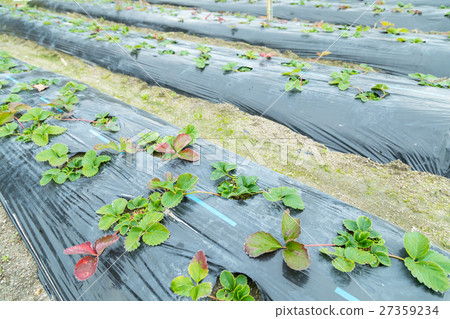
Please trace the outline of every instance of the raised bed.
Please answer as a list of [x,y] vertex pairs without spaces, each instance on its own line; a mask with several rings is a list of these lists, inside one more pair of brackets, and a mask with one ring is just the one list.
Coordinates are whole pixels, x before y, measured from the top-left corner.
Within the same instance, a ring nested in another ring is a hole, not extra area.
[[[242,59],[237,56],[241,51],[211,46],[209,65],[196,65],[201,54],[196,44],[186,41],[171,43],[170,39],[154,40],[143,34],[127,31],[126,37],[121,29],[104,31],[97,26],[92,26],[96,40],[92,38],[87,26],[78,20],[72,22],[65,18],[30,11],[31,17],[17,11],[15,16],[4,10],[0,22],[0,31],[23,37],[105,67],[113,71],[138,77],[152,84],[156,81],[161,85],[216,102],[226,101],[249,113],[261,115],[285,125],[295,131],[305,134],[335,150],[359,154],[384,163],[399,159],[416,169],[450,177],[450,160],[448,144],[448,125],[450,114],[447,104],[450,94],[448,89],[419,86],[417,81],[400,77],[371,73],[355,75],[351,79],[353,85],[367,90],[379,83],[389,86],[391,94],[379,101],[362,102],[354,97],[360,92],[356,89],[342,91],[328,83],[332,72],[339,73],[340,69],[316,64],[301,74],[310,82],[302,87],[303,92],[285,92],[288,77],[281,74],[293,70],[280,64],[290,62],[284,59]],[[251,72],[227,72],[222,69],[227,63],[237,63],[236,68],[241,66],[252,68]],[[144,41],[156,48],[134,50]],[[135,51],[137,57],[131,56],[128,50],[114,42],[118,41]],[[69,29],[78,29],[84,32],[68,32]]]
[[386,30],[366,30],[357,25],[350,28],[325,24],[307,24],[289,21],[276,21],[268,23],[263,19],[252,17],[225,16],[221,14],[212,12],[201,12],[190,10],[182,10],[166,9],[154,6],[143,9],[140,5],[133,6],[117,10],[115,5],[111,3],[84,3],[80,5],[74,2],[56,1],[32,1],[30,5],[35,5],[59,12],[73,12],[136,26],[165,31],[180,31],[192,34],[245,42],[255,45],[261,45],[284,51],[289,50],[300,56],[315,56],[316,52],[331,51],[332,54],[322,57],[357,63],[364,63],[393,74],[425,73],[444,77],[449,75],[449,71],[441,66],[447,64],[447,58],[450,54],[450,47],[448,37],[443,35],[411,34],[403,32],[396,34],[391,34]]
[[[390,267],[357,266],[350,276],[334,269],[328,256],[320,253],[316,247],[309,247],[311,267],[303,271],[295,271],[284,264],[280,252],[257,258],[249,258],[241,247],[251,233],[263,230],[280,237],[280,224],[283,205],[268,202],[262,195],[238,201],[200,193],[184,199],[180,204],[165,213],[162,223],[170,232],[170,237],[163,244],[152,247],[144,245],[130,253],[125,253],[123,246],[116,244],[103,253],[97,272],[89,281],[77,281],[72,272],[78,258],[63,254],[65,248],[103,236],[106,233],[96,228],[101,216],[95,211],[119,198],[129,199],[140,195],[147,196],[155,191],[149,191],[146,185],[154,177],[162,178],[168,170],[176,175],[189,172],[199,178],[198,189],[202,191],[215,189],[218,183],[209,179],[213,169],[210,165],[220,160],[238,163],[238,174],[259,176],[258,183],[262,189],[281,186],[292,187],[301,196],[305,204],[304,211],[291,210],[292,217],[301,218],[302,233],[300,240],[306,244],[319,244],[332,241],[337,231],[342,229],[342,220],[368,216],[373,220],[373,228],[381,233],[390,252],[399,256],[406,256],[402,241],[404,231],[373,216],[275,172],[245,160],[199,138],[192,147],[200,153],[200,161],[193,163],[176,159],[167,162],[144,151],[133,154],[103,151],[112,158],[92,177],[85,177],[59,185],[51,182],[44,186],[40,185],[41,174],[49,168],[49,163],[36,161],[35,156],[59,142],[68,146],[70,156],[92,149],[95,145],[110,140],[118,143],[120,137],[129,137],[136,142],[139,133],[155,131],[162,135],[175,135],[179,129],[151,115],[90,88],[74,83],[80,90],[76,95],[79,101],[73,105],[73,112],[62,118],[73,120],[63,122],[57,118],[49,118],[43,122],[68,129],[62,134],[51,137],[48,146],[40,147],[32,142],[23,144],[11,137],[0,139],[0,180],[1,186],[0,199],[36,259],[49,294],[59,300],[181,300],[170,288],[173,278],[187,273],[186,269],[192,256],[199,250],[203,250],[208,258],[209,273],[205,280],[214,282],[222,270],[226,269],[234,273],[243,273],[255,281],[264,300],[341,300],[348,299],[369,300],[449,300],[448,293],[436,293],[417,282],[400,261],[393,261]],[[41,105],[55,99],[71,79],[38,69],[27,72],[0,74],[2,85],[0,100],[7,98],[14,88],[37,79],[60,80],[39,93],[37,88],[16,92],[28,106],[56,112],[56,108]],[[94,119],[97,113],[109,112],[116,116],[120,132],[105,131],[81,119]],[[15,114],[20,120],[25,110]],[[447,256],[446,252],[433,248]],[[22,125],[29,126],[23,119]]]
[[[335,1],[319,2],[312,1],[310,2],[305,1],[303,6],[301,1],[283,0],[279,1],[274,1],[273,8],[274,17],[285,19],[294,19],[310,21],[324,21],[330,23],[351,25],[355,23],[358,24],[372,26],[383,20],[393,23],[398,27],[410,29],[417,29],[423,31],[435,31],[446,32],[450,30],[450,19],[444,15],[449,11],[447,10],[429,6],[419,6],[409,9],[405,9],[401,12],[394,12],[397,6],[392,4],[378,5],[370,7],[363,3],[352,3],[348,9],[343,9],[341,7],[349,4]],[[256,1],[251,3],[247,0],[234,1],[230,0],[224,2],[212,0],[147,0],[152,4],[168,4],[182,6],[187,6],[205,9],[211,11],[237,12],[246,13],[258,16],[265,16],[267,10],[266,5],[266,1]],[[420,12],[415,14],[414,10]],[[315,7],[318,5],[322,7]]]

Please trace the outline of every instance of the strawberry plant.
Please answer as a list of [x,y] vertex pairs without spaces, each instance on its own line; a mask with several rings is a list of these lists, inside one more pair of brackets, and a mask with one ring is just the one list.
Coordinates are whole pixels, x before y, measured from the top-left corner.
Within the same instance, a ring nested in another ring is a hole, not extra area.
[[[391,266],[391,257],[403,261],[406,267],[417,280],[429,288],[442,293],[450,289],[450,285],[448,276],[450,273],[450,259],[443,255],[434,251],[430,250],[430,241],[423,235],[417,232],[412,232],[404,234],[404,245],[408,256],[405,258],[390,254],[380,233],[372,229],[372,221],[367,217],[361,216],[354,220],[344,220],[343,223],[347,231],[338,231],[338,235],[333,241],[334,250],[330,250],[326,248],[321,248],[320,252],[333,257],[332,264],[337,270],[344,272],[351,272],[355,268],[355,264],[359,264],[363,265],[367,264],[374,268],[380,265]],[[305,245],[308,246],[325,246],[323,245]]]
[[36,155],[36,159],[39,161],[43,162],[44,161],[48,161],[51,166],[53,166],[57,167],[63,164],[68,161],[68,149],[67,145],[60,143],[56,143],[58,144],[55,144],[49,149],[42,151]]
[[302,244],[296,241],[300,235],[300,219],[296,219],[290,216],[289,210],[286,210],[283,214],[282,223],[281,225],[283,238],[285,242],[285,246],[282,245],[275,237],[268,233],[263,231],[260,231],[249,236],[246,240],[244,246],[244,250],[248,256],[254,258],[267,253],[282,249],[283,258],[288,267],[295,270],[303,270],[308,268],[311,262],[307,248]]
[[415,73],[413,74],[409,74],[409,78],[410,77],[418,81],[419,81],[418,84],[424,86],[429,86],[441,88],[450,88],[450,79],[448,78],[437,78],[437,77],[430,74]]
[[156,47],[152,45],[151,45],[144,41],[136,45],[130,46],[132,45],[124,45],[124,47],[130,50],[131,50],[130,54],[137,57],[141,49],[152,49]]
[[195,58],[193,59],[196,64],[197,68],[202,69],[204,69],[208,64],[209,66],[209,60],[211,57],[211,55],[209,53],[212,49],[209,47],[199,44],[197,48],[201,53],[200,57]]
[[409,30],[405,28],[399,28],[389,27],[386,29],[386,33],[390,34],[399,35],[402,33],[409,33]]
[[258,59],[258,55],[253,51],[247,51],[243,54],[238,54],[236,55],[240,58],[252,60],[250,59]]
[[79,102],[79,101],[75,94],[78,91],[82,91],[86,89],[86,85],[76,83],[72,81],[70,81],[63,87],[59,91],[60,95],[55,99],[51,101],[48,105],[57,108],[61,113],[64,110],[69,112],[73,110],[75,104]]
[[2,100],[2,102],[7,103],[14,103],[19,102],[23,100],[21,97],[16,94],[10,94],[10,95]]
[[165,49],[167,50],[158,50],[159,55],[160,54],[164,54],[171,55],[175,54],[175,51],[170,49]]
[[193,174],[185,173],[176,178],[172,173],[168,172],[165,175],[166,180],[162,181],[158,178],[153,178],[148,184],[148,188],[153,189],[161,189],[165,191],[162,195],[161,200],[162,205],[166,208],[172,208],[178,205],[182,200],[185,196],[196,192],[189,192],[193,190],[198,182],[198,177],[191,175]]
[[42,110],[41,108],[31,108],[30,110],[19,119],[18,118],[19,123],[24,122],[33,121],[33,125],[29,128],[25,129],[18,140],[23,142],[27,142],[31,140],[39,146],[44,146],[48,144],[50,135],[59,135],[65,132],[68,129],[57,126],[52,126],[48,124],[41,123],[50,117],[54,115],[54,113],[49,111]]
[[99,224],[99,229],[103,230],[107,230],[116,223],[114,230],[119,233],[123,236],[126,236],[124,246],[127,251],[132,251],[138,248],[141,240],[148,245],[153,246],[157,246],[164,242],[169,238],[170,234],[166,227],[159,222],[165,217],[161,212],[163,208],[161,205],[161,193],[153,193],[147,199],[140,196],[128,201],[122,198],[116,199],[109,205],[104,206],[97,211],[97,214],[102,215]]
[[75,276],[79,281],[83,281],[88,279],[93,276],[97,269],[98,261],[100,256],[106,248],[118,241],[120,238],[120,236],[114,235],[106,235],[96,240],[95,245],[95,250],[90,242],[86,242],[82,244],[68,248],[64,250],[64,254],[69,255],[80,254],[85,255],[89,255],[79,260],[75,267],[74,272]]
[[375,70],[371,67],[366,64],[360,64],[359,66],[364,69],[363,75],[364,74],[365,74],[369,72],[375,72]]
[[218,162],[211,165],[216,169],[211,173],[210,180],[218,180],[225,177],[226,179],[219,184],[217,190],[218,195],[226,198],[235,199],[247,199],[257,194],[263,193],[263,196],[268,200],[272,202],[283,201],[284,204],[289,207],[302,210],[305,208],[302,200],[298,194],[297,196],[297,189],[286,187],[272,188],[267,191],[262,191],[256,183],[258,178],[255,176],[232,175],[231,172],[237,169],[237,165],[224,162]]
[[[139,151],[146,151],[150,154],[159,153],[163,154],[163,159],[168,160],[178,158],[190,161],[197,161],[200,157],[198,153],[193,150],[186,147],[195,142],[195,140],[198,136],[198,132],[193,125],[188,125],[187,127],[180,131],[176,137],[170,136],[160,137],[157,132],[140,133],[139,136],[138,146],[131,141],[125,138],[120,138],[120,143],[118,144],[112,141],[106,144],[99,144],[94,146],[94,150],[111,149],[120,152],[133,154]],[[145,147],[141,149],[138,149],[139,146]]]
[[235,62],[231,62],[226,64],[221,69],[227,72],[229,72],[233,71],[234,72],[248,72],[252,70],[252,68],[251,67],[243,66],[238,67],[238,64],[240,63]]
[[33,87],[29,84],[21,82],[18,82],[15,87],[11,90],[11,93],[17,93],[21,91],[32,91],[33,89]]
[[190,135],[185,133],[181,133],[173,140],[173,144],[171,141],[157,144],[154,149],[158,152],[163,153],[163,159],[169,160],[173,159],[178,158],[194,162],[200,160],[200,155],[192,149],[186,148],[193,141]]
[[306,62],[302,62],[294,59],[292,59],[288,62],[282,62],[281,65],[284,66],[289,67],[293,67],[296,69],[301,69],[301,70],[305,68],[310,69],[311,67],[311,65],[310,64]]
[[380,263],[385,266],[390,266],[391,262],[389,255],[388,250],[384,245],[384,241],[379,233],[371,228],[372,222],[368,217],[360,216],[356,221],[352,220],[344,220],[343,224],[348,231],[338,231],[339,236],[334,239],[333,243],[336,247],[333,252],[326,248],[321,248],[320,251],[326,255],[338,257],[332,260],[333,266],[338,270],[344,272],[351,272],[355,267],[355,263],[362,264],[368,264],[372,267],[377,267]]
[[207,275],[209,271],[206,257],[203,251],[198,251],[191,261],[188,268],[189,277],[181,276],[175,278],[171,283],[171,288],[173,292],[179,295],[186,297],[190,297],[196,302],[199,298],[205,297],[209,295],[212,289],[212,284],[209,282],[202,282]]
[[383,84],[377,84],[371,88],[371,91],[363,92],[360,93],[355,96],[356,99],[360,99],[362,102],[366,102],[370,100],[373,101],[377,101],[381,100],[387,96],[388,92],[385,92],[390,88]]
[[120,130],[119,126],[117,122],[117,117],[110,116],[108,111],[103,113],[100,113],[96,114],[96,118],[95,121],[91,124],[96,127],[100,128],[103,130],[109,131],[116,132]]
[[217,299],[227,301],[252,301],[256,300],[250,295],[250,288],[247,282],[247,276],[240,274],[235,278],[231,272],[224,270],[220,276],[220,282],[223,288],[218,291],[216,295]]
[[226,270],[222,271],[220,278],[220,282],[223,288],[217,291],[216,297],[210,295],[212,288],[212,284],[209,282],[202,282],[207,275],[209,271],[206,257],[203,251],[198,251],[190,263],[188,269],[189,277],[185,276],[179,276],[172,280],[171,284],[171,288],[173,292],[181,296],[190,298],[195,301],[201,298],[208,297],[213,300],[234,301],[254,301],[254,298],[250,294],[250,288],[247,283],[247,277],[244,275],[239,275],[235,278],[232,273]]
[[[53,180],[56,184],[62,184],[68,180],[75,181],[79,179],[82,175],[86,177],[92,177],[97,174],[102,163],[108,162],[111,158],[105,155],[97,156],[95,150],[90,150],[85,153],[83,157],[76,157],[67,162],[64,162],[57,166],[63,165],[62,169],[57,168],[48,170],[42,173],[42,177],[40,181],[41,186],[44,186]],[[41,161],[52,160],[51,165],[58,164],[63,160],[60,158],[66,158],[65,154],[66,148],[60,145],[55,149],[51,149],[52,152],[39,153],[36,158]]]
[[285,85],[285,91],[291,91],[295,89],[296,90],[300,92],[304,91],[303,90],[303,86],[309,83],[309,80],[305,79],[303,79],[300,73],[301,71],[302,73],[302,69],[298,68],[296,68],[289,72],[285,72],[281,75],[289,76],[289,80],[288,81]]
[[346,72],[341,72],[343,71],[339,72],[333,72],[332,71],[331,76],[333,79],[328,82],[331,85],[338,85],[339,90],[346,90],[351,86],[350,79],[350,74]]

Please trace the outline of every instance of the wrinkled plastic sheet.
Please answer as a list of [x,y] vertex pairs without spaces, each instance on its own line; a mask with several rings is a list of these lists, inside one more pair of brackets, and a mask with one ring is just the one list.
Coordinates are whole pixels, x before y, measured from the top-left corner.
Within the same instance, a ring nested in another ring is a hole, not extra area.
[[[279,251],[260,258],[250,259],[243,250],[243,243],[250,234],[262,230],[269,232],[280,238],[282,206],[257,196],[245,201],[224,200],[212,195],[197,194],[184,200],[163,219],[172,236],[160,246],[152,247],[143,245],[134,252],[124,254],[123,239],[102,254],[96,274],[89,280],[80,283],[73,275],[74,266],[80,257],[62,254],[65,248],[87,241],[92,241],[106,234],[98,229],[99,216],[95,212],[101,207],[120,197],[129,198],[141,195],[148,196],[147,182],[154,177],[162,178],[167,170],[177,175],[189,172],[199,177],[198,190],[214,190],[218,183],[210,180],[211,164],[220,160],[239,163],[239,174],[259,176],[258,184],[263,188],[284,186],[295,187],[305,202],[306,208],[303,212],[293,210],[290,214],[301,219],[302,233],[299,240],[306,244],[330,243],[342,226],[342,219],[355,219],[361,215],[369,216],[373,222],[373,228],[381,232],[391,253],[404,256],[405,252],[402,245],[403,230],[325,194],[227,151],[200,138],[193,147],[201,154],[201,161],[193,163],[174,159],[167,163],[144,152],[133,155],[103,153],[111,156],[112,160],[104,165],[96,176],[58,185],[53,182],[42,188],[39,184],[41,173],[50,168],[47,163],[39,162],[34,158],[42,149],[33,143],[23,144],[11,138],[3,138],[0,142],[0,200],[26,242],[40,269],[39,275],[51,297],[57,300],[182,300],[170,290],[170,283],[176,276],[187,275],[187,266],[197,250],[203,250],[208,258],[209,273],[205,280],[215,283],[222,269],[245,274],[256,282],[264,300],[450,300],[449,294],[435,293],[417,282],[400,261],[393,260],[392,267],[357,267],[350,275],[333,269],[330,258],[319,252],[317,248],[309,248],[312,264],[306,271],[293,271],[286,266]],[[49,122],[69,129],[63,135],[52,137],[48,148],[54,143],[66,143],[70,149],[69,156],[92,149],[94,145],[109,140],[118,141],[119,137],[136,137],[138,133],[152,130],[164,135],[174,135],[179,129],[152,115],[88,87],[77,95],[80,100],[73,113],[73,118],[94,119],[96,113],[108,112],[118,118],[120,132],[114,133],[102,131],[83,121]],[[59,78],[61,82],[40,93],[20,93],[26,103],[34,107],[54,98],[59,90],[69,79],[65,77],[39,69],[27,73],[8,75],[0,74],[0,80],[27,82],[36,78]],[[11,85],[0,90],[0,100],[8,95]]]
[[[289,5],[297,1],[288,0],[286,1],[274,1],[273,6],[273,16],[278,18],[291,20],[295,18],[304,21],[324,21],[329,23],[350,25],[355,24],[373,26],[383,20],[388,21],[395,24],[395,26],[409,29],[417,29],[423,31],[436,31],[445,32],[450,30],[450,19],[445,16],[446,11],[436,7],[426,6],[416,6],[413,10],[423,11],[421,15],[404,12],[398,13],[390,11],[396,6],[394,5],[379,6],[387,9],[383,12],[379,13],[372,12],[373,9],[363,3],[352,3],[351,8],[344,10],[339,10],[338,5],[347,5],[347,3],[327,1],[322,4],[330,4],[332,7],[316,7],[317,2],[308,2],[304,5]],[[168,4],[172,5],[196,7],[212,11],[237,12],[246,13],[258,16],[266,16],[267,12],[267,8],[266,1],[260,1],[255,3],[251,3],[247,0],[220,2],[216,2],[213,0],[146,0],[152,4]]]
[[[291,51],[301,56],[315,56],[317,52],[329,50],[333,54],[323,57],[356,63],[364,63],[392,74],[406,75],[417,72],[445,77],[450,75],[450,71],[442,66],[447,64],[450,53],[450,45],[444,35],[404,34],[398,36],[386,34],[379,30],[372,30],[368,32],[361,32],[363,38],[355,38],[351,36],[356,30],[346,31],[351,37],[338,39],[344,31],[312,33],[304,33],[300,30],[310,29],[312,25],[307,26],[301,23],[288,21],[284,24],[272,22],[273,27],[286,27],[287,31],[274,28],[261,28],[261,23],[265,20],[257,18],[249,24],[239,24],[247,19],[230,16],[225,16],[222,22],[217,21],[212,13],[204,12],[192,15],[192,10],[164,10],[154,7],[143,12],[138,10],[125,10],[117,11],[114,4],[79,3],[60,1],[40,1],[31,1],[30,5],[36,5],[60,12],[74,12],[95,17],[132,25],[166,31],[180,31],[192,34],[245,42],[255,45],[262,45],[284,51]],[[401,37],[410,40],[419,37],[426,42],[421,44],[409,43],[401,43],[397,39]]]
[[[84,36],[66,31],[71,27],[61,23],[56,27],[52,25],[44,25],[42,21],[20,19],[4,13],[0,18],[0,31],[35,41],[40,44],[72,55],[107,68],[112,71],[137,77],[151,84],[158,84],[172,89],[215,102],[228,102],[251,114],[260,115],[280,123],[325,145],[334,150],[361,155],[383,163],[399,159],[414,169],[450,177],[450,109],[448,105],[450,98],[450,90],[418,86],[416,81],[401,77],[373,73],[352,77],[352,85],[368,89],[378,83],[387,84],[392,94],[381,101],[363,103],[355,98],[355,90],[339,91],[338,87],[329,85],[330,74],[339,68],[316,64],[302,78],[310,80],[301,93],[284,92],[287,77],[280,75],[290,69],[279,65],[287,59],[274,58],[270,60],[246,60],[235,57],[243,51],[212,46],[210,64],[203,70],[196,68],[193,58],[200,55],[195,43],[180,40],[164,47],[152,40],[144,40],[158,47],[154,49],[142,49],[137,58],[131,57],[124,48],[117,44],[89,39]],[[221,67],[230,62],[240,62],[244,65],[253,68],[252,72],[225,74]],[[120,45],[133,45],[143,42],[143,34],[131,32]],[[156,50],[171,49],[178,53],[183,49],[191,53],[187,56],[158,54]]]

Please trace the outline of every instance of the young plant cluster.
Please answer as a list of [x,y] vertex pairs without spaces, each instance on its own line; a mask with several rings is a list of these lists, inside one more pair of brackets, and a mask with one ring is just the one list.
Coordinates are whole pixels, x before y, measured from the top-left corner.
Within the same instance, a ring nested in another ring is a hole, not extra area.
[[289,76],[289,78],[285,85],[285,91],[291,91],[295,90],[295,92],[303,92],[303,86],[309,83],[309,80],[303,79],[301,73],[305,67],[308,71],[311,67],[310,63],[305,62],[301,62],[293,59],[289,63],[284,62],[280,64],[283,66],[290,67],[295,67],[289,72],[285,72],[281,74],[284,76]]
[[344,220],[343,223],[347,231],[338,231],[339,236],[334,239],[333,243],[336,247],[333,252],[326,248],[321,248],[320,251],[325,254],[336,257],[332,262],[333,266],[338,270],[344,272],[351,272],[355,267],[355,263],[364,265],[367,264],[374,268],[381,264],[385,266],[391,266],[388,250],[384,244],[381,234],[371,228],[372,222],[368,217],[360,216],[356,221],[352,220]]
[[140,138],[136,146],[133,142],[126,138],[120,138],[119,144],[112,141],[106,144],[99,144],[94,146],[94,150],[112,149],[119,152],[133,154],[139,151],[145,151],[151,155],[159,155],[165,160],[171,160],[177,158],[193,162],[198,161],[200,157],[198,153],[187,147],[195,142],[198,136],[198,132],[193,125],[188,125],[187,127],[180,131],[177,136],[170,136],[160,137],[159,133],[154,131],[146,133],[139,133]]
[[450,79],[448,78],[439,78],[430,74],[415,73],[413,74],[409,74],[409,78],[410,77],[418,81],[418,84],[422,86],[428,86],[440,88],[450,88]]
[[197,48],[201,53],[199,57],[193,59],[193,60],[196,64],[196,67],[200,69],[204,69],[208,64],[209,66],[209,61],[211,57],[212,56],[208,53],[213,49],[209,47],[199,44]]
[[223,288],[217,291],[216,297],[208,295],[212,292],[212,284],[209,282],[202,282],[208,274],[209,271],[206,257],[203,251],[198,251],[191,261],[188,268],[189,277],[183,276],[176,277],[171,283],[171,288],[173,292],[181,296],[188,297],[195,301],[204,297],[208,297],[213,300],[230,301],[254,301],[255,299],[250,294],[250,288],[247,282],[247,277],[241,274],[236,277],[230,272],[225,269],[220,275],[220,282]]
[[[379,101],[386,97],[389,93],[386,91],[390,88],[383,84],[377,84],[371,87],[370,91],[363,91],[359,88],[351,84],[350,80],[350,76],[361,73],[359,71],[351,69],[343,69],[339,72],[332,72],[331,75],[332,79],[328,83],[331,85],[337,85],[340,91],[344,91],[351,87],[356,88],[360,93],[355,96],[355,99],[359,99],[363,102],[372,101]],[[374,72],[373,68],[370,67],[362,63],[361,68],[362,66],[365,70],[364,74],[368,72]]]
[[69,152],[67,145],[59,143],[53,145],[50,149],[42,151],[36,155],[36,159],[43,162],[48,161],[50,165],[57,167],[46,171],[42,173],[42,177],[40,181],[41,186],[44,186],[53,180],[56,184],[62,184],[69,179],[71,182],[78,180],[81,176],[92,177],[97,174],[102,163],[110,161],[111,157],[103,155],[98,156],[94,150],[90,150],[82,156],[75,157],[69,160],[67,153]]
[[79,101],[75,93],[78,91],[83,91],[87,88],[85,85],[77,83],[70,81],[59,90],[60,95],[55,99],[51,101],[48,105],[53,107],[57,109],[58,111],[63,112],[69,112],[73,111],[74,107]]

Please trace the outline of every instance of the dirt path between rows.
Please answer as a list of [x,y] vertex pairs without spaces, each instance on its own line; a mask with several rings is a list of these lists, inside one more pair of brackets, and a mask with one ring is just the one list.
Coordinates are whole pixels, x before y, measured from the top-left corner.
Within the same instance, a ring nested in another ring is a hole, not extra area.
[[0,204],[0,297],[0,301],[25,301],[50,300],[47,294],[38,278],[37,273],[38,268],[25,244],[2,206]]

